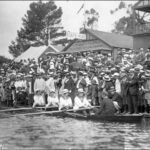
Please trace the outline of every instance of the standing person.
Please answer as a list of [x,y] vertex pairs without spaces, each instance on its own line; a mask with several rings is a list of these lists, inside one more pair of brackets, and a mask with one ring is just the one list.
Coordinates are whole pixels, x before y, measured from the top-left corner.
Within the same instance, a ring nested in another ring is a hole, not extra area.
[[82,88],[84,90],[86,90],[87,84],[85,79],[84,78],[83,73],[79,72],[79,74],[76,86],[77,89]]
[[150,113],[150,72],[148,69],[145,74],[145,81],[142,87],[143,93],[144,91],[144,95],[143,98],[145,99],[143,99],[145,107],[145,112],[146,112]]
[[69,94],[72,100],[73,105],[74,103],[74,97],[75,89],[75,85],[74,81],[69,73],[66,74],[66,79],[64,83],[64,89],[68,89],[68,90],[70,94]]
[[10,84],[10,79],[7,78],[4,84],[5,100],[5,101],[8,107],[13,106],[12,96]]
[[28,89],[27,87],[28,99],[28,105],[31,106],[33,105],[34,89],[34,82],[35,80],[33,75],[28,75],[27,81],[27,85]]
[[137,72],[133,72],[135,73],[130,73],[129,76],[129,82],[128,80],[129,88],[129,95],[130,97],[128,103],[129,109],[129,113],[136,113],[137,115],[138,111],[138,101],[139,87],[138,79]]
[[128,111],[128,103],[127,103],[129,98],[129,94],[128,93],[129,87],[127,81],[128,81],[127,74],[126,73],[122,73],[121,76],[121,95],[123,100],[122,113],[127,113]]
[[114,73],[115,83],[115,91],[119,94],[121,94],[121,85],[119,73]]
[[49,78],[46,82],[46,87],[48,91],[48,94],[51,90],[56,91],[55,86],[54,74],[52,73],[50,73]]
[[70,96],[69,98],[69,93],[68,89],[65,89],[61,92],[63,92],[61,98],[60,96],[59,106],[59,110],[72,108],[73,106],[72,101]]

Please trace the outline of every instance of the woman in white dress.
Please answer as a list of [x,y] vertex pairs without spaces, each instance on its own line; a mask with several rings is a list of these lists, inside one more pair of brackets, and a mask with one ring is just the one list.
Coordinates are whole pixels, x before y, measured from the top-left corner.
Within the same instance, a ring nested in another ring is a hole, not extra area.
[[87,99],[85,95],[85,91],[84,93],[83,89],[79,88],[78,91],[78,96],[76,96],[74,101],[75,101],[74,105],[74,109],[84,108],[91,107],[91,105]]
[[55,90],[52,89],[49,94],[48,97],[47,102],[48,100],[48,102],[46,106],[46,108],[50,106],[58,106],[59,101],[57,96],[56,95]]
[[64,89],[62,92],[62,96],[60,98],[59,106],[59,110],[72,108],[73,106],[72,101],[70,96],[69,98],[69,93],[68,89]]
[[32,107],[35,108],[37,106],[44,106],[45,104],[45,102],[44,93],[37,89],[35,92],[34,98],[34,102]]

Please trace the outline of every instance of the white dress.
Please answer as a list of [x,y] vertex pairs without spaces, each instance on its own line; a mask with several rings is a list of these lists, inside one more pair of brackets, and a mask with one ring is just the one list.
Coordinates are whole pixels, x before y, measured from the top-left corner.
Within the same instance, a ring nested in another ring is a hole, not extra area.
[[81,107],[90,107],[91,105],[87,99],[86,98],[85,96],[82,101],[79,97],[75,97],[74,103],[75,101],[74,108],[75,109],[79,109]]
[[45,100],[43,96],[44,95],[34,95],[34,105],[39,105],[40,106],[45,105]]
[[59,101],[57,97],[51,97],[49,95],[47,100],[48,102],[46,106],[46,107],[51,106],[57,106],[59,102]]
[[60,110],[65,107],[72,107],[73,106],[72,101],[70,97],[67,98],[69,99],[65,99],[62,97],[60,97],[59,110]]

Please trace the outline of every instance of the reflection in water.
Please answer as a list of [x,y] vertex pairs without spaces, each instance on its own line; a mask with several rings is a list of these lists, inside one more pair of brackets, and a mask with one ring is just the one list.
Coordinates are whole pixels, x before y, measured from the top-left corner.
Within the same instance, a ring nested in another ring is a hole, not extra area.
[[20,118],[16,117],[0,119],[1,123],[0,124],[0,144],[7,148],[36,148],[53,149],[57,148],[58,149],[78,149],[76,148],[85,149],[96,149],[101,148],[106,149],[115,148],[113,149],[134,148],[150,148],[150,120],[144,121],[140,124],[126,124],[128,123],[123,124],[107,122],[101,122],[83,121],[74,119],[64,118],[59,118],[44,116],[35,116],[33,117],[24,117]]

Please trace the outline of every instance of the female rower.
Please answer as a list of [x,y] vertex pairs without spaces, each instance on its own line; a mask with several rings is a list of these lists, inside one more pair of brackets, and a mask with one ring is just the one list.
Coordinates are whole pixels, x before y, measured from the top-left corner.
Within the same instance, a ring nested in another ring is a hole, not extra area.
[[58,101],[59,103],[58,98],[56,95],[55,90],[51,90],[48,96],[48,100],[47,98],[48,104],[47,102],[46,108],[50,106],[58,106]]
[[64,89],[62,92],[62,96],[60,98],[59,106],[59,110],[72,108],[73,106],[71,98],[69,97],[69,93],[68,89]]
[[85,91],[84,93],[83,89],[79,88],[78,91],[78,96],[75,97],[75,100],[74,109],[84,108],[91,107],[91,105],[85,96]]
[[44,94],[43,92],[37,89],[35,92],[34,98],[34,102],[32,107],[34,108],[38,105],[39,106],[44,106],[45,105],[45,101]]

